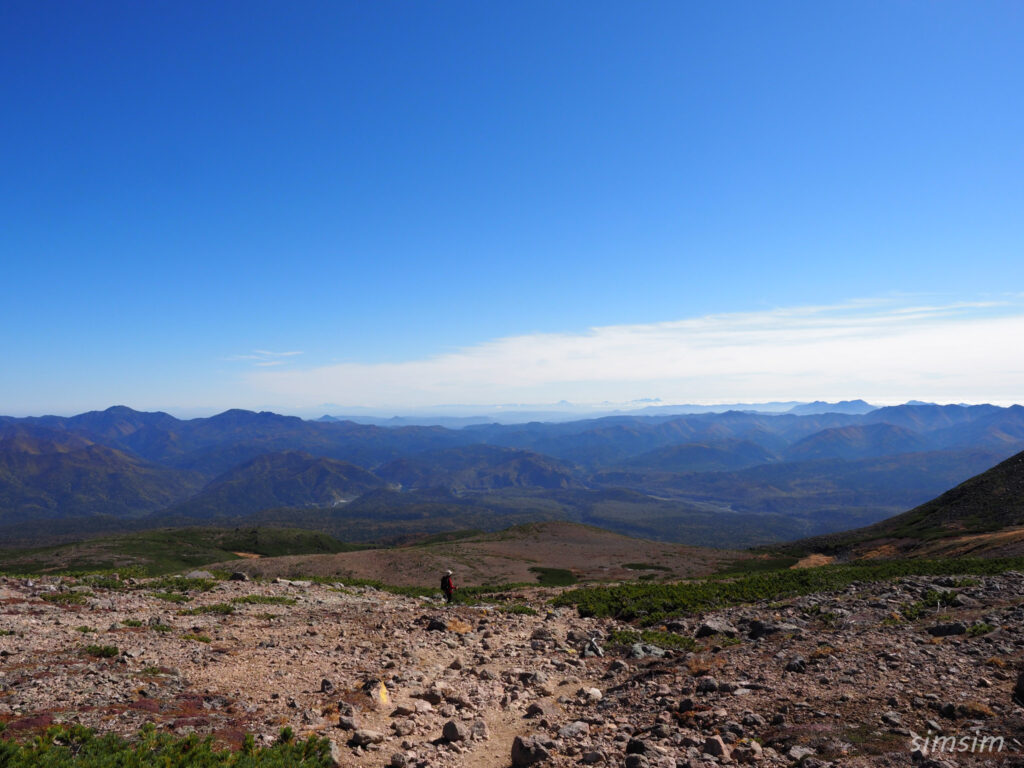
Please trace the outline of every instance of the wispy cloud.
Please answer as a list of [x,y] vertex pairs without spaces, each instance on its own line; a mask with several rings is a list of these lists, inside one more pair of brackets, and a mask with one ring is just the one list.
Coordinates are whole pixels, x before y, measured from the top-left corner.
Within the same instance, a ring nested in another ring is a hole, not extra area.
[[289,358],[303,354],[301,351],[276,352],[264,350],[254,350],[250,353],[246,354],[238,354],[229,356],[224,360],[231,361],[248,361],[252,362],[257,366],[265,367],[281,365],[286,361],[280,358]]
[[862,397],[890,403],[908,399],[1013,401],[1024,395],[1024,362],[1015,351],[1024,335],[1024,303],[1016,297],[1000,302],[915,303],[910,301],[864,300],[833,306],[798,307],[759,312],[710,315],[654,324],[595,327],[581,334],[536,334],[495,339],[443,355],[395,363],[369,364],[353,363],[250,373],[256,391],[301,405],[329,401],[380,407],[412,407],[444,403],[549,402],[563,398],[580,402],[625,401],[640,397],[659,397],[666,402],[701,402]]

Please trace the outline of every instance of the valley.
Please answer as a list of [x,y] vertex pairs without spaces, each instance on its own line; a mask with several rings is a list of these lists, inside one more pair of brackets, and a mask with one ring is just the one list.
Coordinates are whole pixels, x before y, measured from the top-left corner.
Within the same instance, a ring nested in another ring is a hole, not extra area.
[[70,417],[0,418],[0,532],[8,546],[41,546],[93,536],[194,525],[301,527],[359,544],[393,544],[423,536],[469,529],[493,531],[522,523],[561,520],[598,526],[627,535],[695,545],[739,548],[800,539],[869,525],[913,508],[1024,448],[1024,409],[1020,407],[911,405],[875,409],[817,404],[789,413],[730,412],[615,416],[573,422],[389,427],[334,420],[309,421],[271,413],[234,410],[204,419],[180,420],[163,413],[143,413],[120,406]]

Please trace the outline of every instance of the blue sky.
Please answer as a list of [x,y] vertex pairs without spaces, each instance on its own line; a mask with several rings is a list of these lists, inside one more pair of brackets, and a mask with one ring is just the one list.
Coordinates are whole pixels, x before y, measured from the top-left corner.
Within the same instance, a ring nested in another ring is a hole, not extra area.
[[[14,0],[0,5],[0,251],[4,288],[0,311],[0,413],[68,413],[120,403],[187,414],[238,406],[300,412],[327,404],[400,410],[447,403],[664,400],[670,402],[868,397],[877,400],[1018,401],[1024,384],[1024,366],[1013,358],[1024,309],[1024,57],[1020,53],[1024,8],[1020,3],[840,2],[581,2],[67,3]],[[808,313],[837,330],[831,342],[806,338]]]

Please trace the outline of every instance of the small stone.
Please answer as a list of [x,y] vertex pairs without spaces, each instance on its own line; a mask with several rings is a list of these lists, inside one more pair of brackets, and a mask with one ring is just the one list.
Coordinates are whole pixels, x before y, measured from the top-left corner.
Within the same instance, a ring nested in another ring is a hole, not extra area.
[[329,764],[331,768],[341,768],[341,766],[345,765],[345,758],[340,746],[332,740],[330,742]]
[[753,763],[760,762],[763,758],[763,750],[761,746],[758,742],[752,740],[746,741],[732,749],[731,757],[735,760],[742,763]]
[[1024,672],[1021,672],[1016,682],[1012,698],[1014,702],[1024,706]]
[[703,622],[698,628],[695,634],[695,638],[702,638],[718,634],[730,637],[734,637],[738,635],[738,630],[728,622],[721,619],[712,618]]
[[626,751],[627,754],[647,754],[649,750],[647,743],[640,739],[632,738],[627,742]]
[[545,702],[532,702],[527,708],[525,714],[525,718],[544,717],[550,717],[554,712],[553,707],[549,704]]
[[559,731],[559,738],[566,739],[576,739],[588,736],[590,731],[589,726],[586,722],[580,721],[575,721],[562,727]]
[[630,754],[626,756],[624,764],[625,768],[650,768],[650,763],[646,756],[639,754]]
[[600,690],[596,688],[582,688],[578,691],[578,695],[592,702],[598,701],[602,698],[602,694]]
[[704,743],[702,748],[702,752],[711,756],[728,758],[731,752],[724,742],[721,736],[716,735],[707,738]]
[[468,738],[469,732],[467,728],[463,723],[452,720],[448,720],[443,727],[442,736],[446,741],[453,742],[463,741]]
[[321,682],[320,688],[320,692],[324,694],[330,694],[334,692],[334,686],[332,682],[324,677]]
[[350,740],[353,745],[358,746],[365,746],[371,744],[377,744],[384,741],[385,736],[382,732],[366,729],[359,729],[354,732]]
[[232,572],[228,579],[231,581],[239,581],[244,582],[249,581],[249,575],[243,572]]
[[797,655],[788,662],[785,668],[786,672],[802,673],[806,671],[807,663],[805,659]]
[[813,755],[814,755],[814,750],[800,745],[792,746],[788,751],[787,754],[790,759],[798,762]]
[[512,743],[511,753],[512,765],[518,768],[533,765],[550,759],[551,754],[536,737],[524,737],[516,736]]
[[696,691],[699,693],[712,693],[718,691],[718,685],[716,679],[706,676],[698,679],[696,686]]
[[961,622],[955,622],[935,625],[926,629],[927,633],[935,637],[940,637],[960,635],[966,634],[967,630],[967,626]]
[[472,723],[469,730],[469,738],[475,741],[484,741],[488,740],[490,736],[488,727],[486,721],[482,720],[477,720]]

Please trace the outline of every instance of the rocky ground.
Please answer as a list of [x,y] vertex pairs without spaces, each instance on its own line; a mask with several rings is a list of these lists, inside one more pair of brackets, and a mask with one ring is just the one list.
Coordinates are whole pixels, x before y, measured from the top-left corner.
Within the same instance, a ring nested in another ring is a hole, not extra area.
[[[337,764],[356,766],[615,766],[668,768],[742,764],[765,766],[1022,766],[1024,758],[1024,709],[1012,700],[1024,652],[1024,573],[972,579],[909,577],[897,582],[855,585],[839,592],[728,609],[667,624],[667,629],[699,643],[694,652],[620,643],[616,631],[630,628],[610,620],[580,619],[572,609],[547,610],[551,590],[519,591],[513,601],[534,606],[538,614],[509,613],[493,606],[450,606],[369,589],[302,582],[222,581],[183,604],[153,597],[153,587],[142,581],[120,590],[58,578],[0,580],[0,714],[5,738],[24,738],[55,722],[72,722],[129,735],[147,722],[179,733],[198,732],[237,745],[246,731],[272,741],[283,726],[331,738]],[[296,601],[288,604],[236,602],[249,596]],[[182,610],[225,605],[219,612],[183,614]]]

